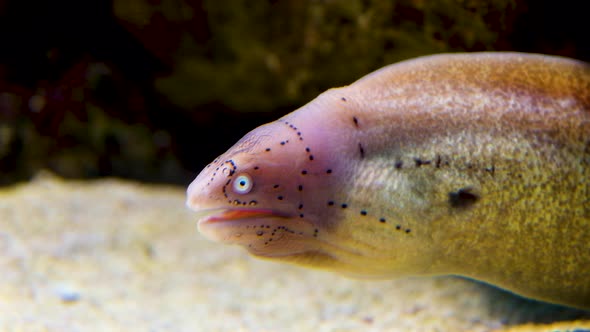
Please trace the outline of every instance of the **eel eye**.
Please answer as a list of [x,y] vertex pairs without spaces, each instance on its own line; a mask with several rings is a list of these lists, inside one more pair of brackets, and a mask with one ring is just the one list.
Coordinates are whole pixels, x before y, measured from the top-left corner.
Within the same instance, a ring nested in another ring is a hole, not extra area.
[[236,177],[233,183],[233,189],[235,193],[240,194],[246,194],[250,192],[253,186],[253,181],[251,177],[247,174],[243,173]]

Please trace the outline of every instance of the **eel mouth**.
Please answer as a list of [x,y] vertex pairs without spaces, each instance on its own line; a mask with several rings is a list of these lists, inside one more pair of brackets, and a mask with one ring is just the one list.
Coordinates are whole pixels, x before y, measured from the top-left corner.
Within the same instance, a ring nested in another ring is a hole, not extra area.
[[198,229],[206,237],[212,240],[228,244],[236,244],[242,246],[254,255],[268,257],[280,257],[298,254],[312,250],[317,250],[319,244],[316,238],[318,231],[310,221],[298,217],[296,218],[284,213],[275,210],[256,208],[233,208],[229,209],[217,209],[198,211],[201,216],[198,222]]
[[212,223],[226,221],[230,221],[261,218],[274,217],[287,217],[284,214],[268,209],[236,208],[234,209],[215,209],[207,211],[203,211],[204,213],[211,212],[205,217],[200,219],[199,223]]
[[271,259],[277,259],[307,266],[344,272],[348,271],[353,272],[357,270],[356,266],[364,266],[366,256],[361,249],[349,245],[320,227],[311,219],[304,218],[299,215],[292,215],[272,209],[254,208],[217,208],[217,209],[197,210],[198,222],[198,229],[203,235],[211,240],[227,244],[239,245],[247,250],[251,254],[260,258]]

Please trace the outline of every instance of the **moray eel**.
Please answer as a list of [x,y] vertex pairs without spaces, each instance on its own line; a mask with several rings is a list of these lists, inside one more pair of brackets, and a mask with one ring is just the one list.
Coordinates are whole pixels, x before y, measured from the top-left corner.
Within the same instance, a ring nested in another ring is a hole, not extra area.
[[328,90],[303,107],[271,123],[256,128],[210,164],[197,177],[187,189],[187,205],[199,213],[198,229],[207,237],[224,243],[240,245],[256,256],[325,269],[359,277],[384,278],[413,275],[459,275],[489,283],[527,297],[582,308],[590,308],[590,65],[562,57],[514,53],[470,53],[426,56],[382,68],[345,87]]

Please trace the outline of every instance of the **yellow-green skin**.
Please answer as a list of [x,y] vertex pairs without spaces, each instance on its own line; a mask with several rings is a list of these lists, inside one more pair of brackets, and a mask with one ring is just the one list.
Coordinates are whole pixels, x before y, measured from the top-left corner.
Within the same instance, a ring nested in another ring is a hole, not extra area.
[[[257,128],[208,166],[189,187],[187,204],[195,210],[206,210],[199,226],[204,234],[221,242],[240,244],[257,256],[283,260],[358,276],[379,277],[454,274],[481,280],[531,298],[590,309],[590,67],[584,63],[565,58],[515,53],[442,54],[411,60],[383,68],[346,87],[329,90],[300,109],[272,123]],[[245,173],[254,185],[246,192],[235,191],[235,180]]]

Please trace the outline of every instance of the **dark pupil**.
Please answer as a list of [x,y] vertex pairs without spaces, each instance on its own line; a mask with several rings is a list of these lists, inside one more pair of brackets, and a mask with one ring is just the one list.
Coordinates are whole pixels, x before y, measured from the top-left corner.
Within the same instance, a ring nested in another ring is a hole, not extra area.
[[246,182],[243,180],[239,182],[240,186],[245,186]]

